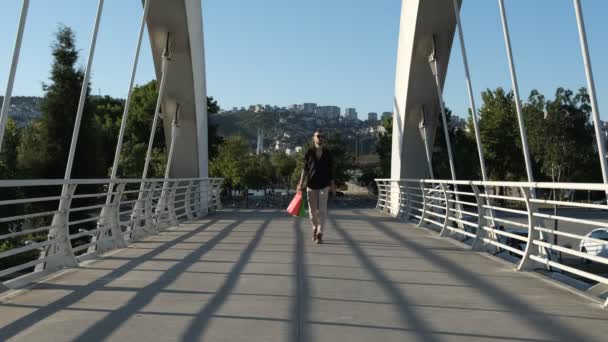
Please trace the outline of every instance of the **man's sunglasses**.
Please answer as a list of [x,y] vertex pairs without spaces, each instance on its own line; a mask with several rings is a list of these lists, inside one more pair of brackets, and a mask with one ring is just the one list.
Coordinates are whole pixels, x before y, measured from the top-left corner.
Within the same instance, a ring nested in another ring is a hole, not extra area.
[[324,137],[324,135],[321,135],[318,134],[314,135],[314,136],[320,139],[323,139]]

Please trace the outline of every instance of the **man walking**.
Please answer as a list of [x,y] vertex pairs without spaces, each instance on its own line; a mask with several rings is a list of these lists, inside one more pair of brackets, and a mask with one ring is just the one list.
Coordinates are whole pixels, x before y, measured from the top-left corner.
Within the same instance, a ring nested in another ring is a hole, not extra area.
[[324,135],[320,129],[316,129],[313,136],[314,147],[310,148],[305,154],[304,159],[304,167],[297,190],[301,191],[306,188],[308,199],[309,213],[313,229],[313,239],[318,245],[323,242],[322,238],[327,212],[328,192],[331,190],[335,196],[336,189],[333,170],[333,158],[329,150],[323,146]]

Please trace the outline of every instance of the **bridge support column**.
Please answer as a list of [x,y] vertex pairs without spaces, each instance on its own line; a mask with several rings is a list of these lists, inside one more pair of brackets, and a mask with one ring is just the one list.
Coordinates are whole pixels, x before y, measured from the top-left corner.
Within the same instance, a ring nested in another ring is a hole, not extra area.
[[[392,142],[391,179],[417,179],[430,178],[428,163],[425,157],[425,146],[422,134],[418,128],[422,113],[420,108],[424,107],[429,117],[425,119],[425,124],[428,128],[427,140],[430,146],[434,146],[435,131],[438,123],[439,103],[436,80],[430,69],[428,58],[433,49],[433,35],[435,35],[436,48],[445,56],[437,71],[442,89],[447,70],[452,43],[456,27],[456,20],[454,16],[454,2],[442,0],[402,0],[402,5],[396,69]],[[398,194],[393,194],[392,203],[395,211],[398,201]],[[461,1],[459,0],[455,4],[460,5]]]

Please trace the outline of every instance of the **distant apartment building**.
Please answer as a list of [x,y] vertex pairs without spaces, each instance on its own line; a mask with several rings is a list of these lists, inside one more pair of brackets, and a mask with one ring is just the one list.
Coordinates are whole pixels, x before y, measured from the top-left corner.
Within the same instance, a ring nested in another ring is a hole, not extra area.
[[378,120],[378,114],[374,112],[370,112],[369,114],[368,112],[368,121],[370,122],[374,122]]
[[331,120],[334,119],[338,119],[340,116],[340,111],[341,113],[340,107],[334,106],[318,106],[316,109],[315,113],[317,117]]
[[317,107],[317,104],[315,103],[304,103],[303,106],[303,113],[308,114],[314,114]]
[[351,120],[355,120],[358,118],[356,109],[354,108],[346,108],[345,111],[344,115],[346,119]]
[[382,116],[382,120],[384,120],[388,118],[392,118],[393,114],[392,112],[383,112]]

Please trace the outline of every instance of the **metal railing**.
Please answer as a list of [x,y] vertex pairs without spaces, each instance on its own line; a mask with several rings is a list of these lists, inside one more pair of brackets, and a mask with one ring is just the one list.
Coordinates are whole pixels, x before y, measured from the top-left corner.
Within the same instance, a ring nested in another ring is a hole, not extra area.
[[125,247],[131,242],[186,221],[201,217],[221,208],[220,195],[223,180],[216,178],[186,178],[182,179],[46,180],[0,180],[0,190],[3,194],[0,204],[0,289],[19,287],[63,267],[75,267],[80,263],[112,249]]
[[[559,272],[588,284],[587,293],[600,296],[608,294],[608,208],[605,198],[608,185],[579,183],[550,183],[461,181],[414,179],[377,179],[378,199],[376,209],[407,221],[416,220],[419,226],[435,229],[442,236],[458,237],[470,244],[472,248],[506,256],[517,264],[517,270],[546,269]],[[592,203],[592,197],[601,199]],[[608,298],[603,305],[608,308]]]

